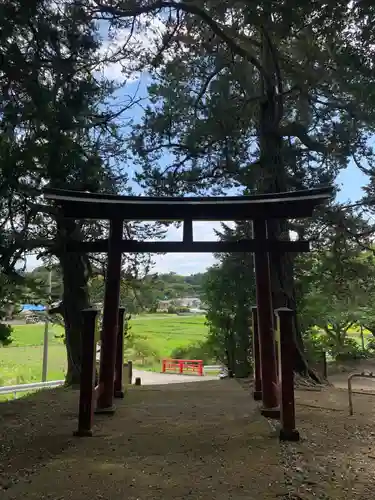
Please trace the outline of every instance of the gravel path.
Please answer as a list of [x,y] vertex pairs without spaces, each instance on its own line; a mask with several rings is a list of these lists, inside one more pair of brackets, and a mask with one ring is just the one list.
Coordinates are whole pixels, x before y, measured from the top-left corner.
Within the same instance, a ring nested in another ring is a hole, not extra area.
[[[249,386],[245,390],[234,380],[209,380],[205,377],[189,377],[189,383],[181,383],[181,377],[143,372],[153,378],[154,383],[148,386],[131,387],[124,400],[117,401],[117,412],[113,417],[95,416],[94,437],[85,439],[72,438],[77,425],[78,392],[62,388],[36,393],[22,399],[0,404],[0,499],[7,500],[157,500],[373,500],[375,487],[375,404],[373,396],[359,395],[355,397],[355,416],[348,417],[347,391],[328,386],[316,391],[296,390],[296,422],[302,438],[300,443],[280,443],[249,394]],[[155,380],[161,377],[166,383],[155,385]],[[169,383],[171,377],[178,377],[178,383]]]
[[[368,378],[354,378],[352,381],[352,387],[354,391],[375,392],[375,378],[372,379]],[[335,387],[341,389],[347,389],[348,385],[348,378],[350,374],[355,373],[359,373],[363,371],[372,371],[370,370],[364,370],[360,369],[358,370],[354,370],[350,372],[329,376],[330,383]],[[371,368],[375,375],[374,367]]]
[[203,382],[132,387],[124,400],[118,403],[116,415],[112,418],[106,416],[96,417],[95,437],[83,439],[72,438],[72,432],[76,426],[76,395],[62,389],[34,397],[34,404],[22,405],[20,401],[7,405],[8,411],[1,429],[6,431],[0,448],[0,494],[2,500],[182,500],[270,500],[281,499],[286,491],[284,484],[282,470],[279,466],[279,447],[277,439],[269,439],[269,428],[265,419],[261,418],[256,404],[235,380],[209,381]]

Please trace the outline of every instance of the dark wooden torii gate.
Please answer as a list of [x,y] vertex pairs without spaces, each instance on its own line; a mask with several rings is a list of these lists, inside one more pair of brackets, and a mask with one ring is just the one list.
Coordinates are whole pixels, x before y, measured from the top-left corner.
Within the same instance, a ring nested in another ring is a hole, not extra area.
[[[67,252],[108,252],[108,260],[104,302],[103,325],[99,382],[102,388],[97,403],[97,412],[114,412],[114,394],[113,383],[115,374],[117,331],[122,253],[204,252],[208,253],[231,252],[252,252],[254,257],[256,280],[257,312],[260,353],[260,366],[262,402],[262,412],[265,416],[278,418],[280,413],[278,402],[276,360],[270,278],[270,271],[268,253],[273,252],[309,252],[309,242],[272,240],[267,238],[267,219],[294,219],[311,217],[315,208],[332,197],[333,191],[331,187],[271,194],[233,197],[163,197],[121,196],[45,188],[43,198],[54,203],[64,218],[110,220],[109,238],[86,242],[68,241],[66,247]],[[123,225],[124,221],[183,221],[183,242],[123,240]],[[198,221],[238,221],[253,220],[253,238],[227,242],[223,241],[200,242],[193,240],[193,220]]]

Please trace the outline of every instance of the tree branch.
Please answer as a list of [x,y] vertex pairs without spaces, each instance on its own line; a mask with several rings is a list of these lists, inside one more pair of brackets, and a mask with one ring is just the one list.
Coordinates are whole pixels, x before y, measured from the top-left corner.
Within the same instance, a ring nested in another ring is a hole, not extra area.
[[256,67],[262,76],[267,82],[271,83],[269,76],[263,68],[261,63],[249,49],[244,47],[246,40],[241,40],[237,43],[228,32],[226,28],[222,26],[211,17],[206,10],[201,8],[190,0],[182,1],[173,1],[157,0],[147,5],[134,5],[127,7],[115,7],[102,2],[98,0],[94,0],[97,7],[96,12],[108,14],[118,19],[138,16],[144,14],[148,14],[159,11],[163,9],[172,9],[195,15],[201,19],[212,31],[217,36],[226,43],[232,52],[247,60],[255,67]]
[[309,150],[318,152],[323,153],[327,153],[326,147],[322,144],[309,137],[307,130],[302,124],[295,122],[291,122],[284,126],[279,127],[279,131],[280,135],[285,136],[290,136],[297,137]]

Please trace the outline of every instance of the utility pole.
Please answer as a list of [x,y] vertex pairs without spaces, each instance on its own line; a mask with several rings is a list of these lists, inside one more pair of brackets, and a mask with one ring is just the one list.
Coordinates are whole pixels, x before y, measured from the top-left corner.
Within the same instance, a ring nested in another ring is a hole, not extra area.
[[364,326],[360,325],[360,333],[362,348],[363,351],[365,351],[365,343],[364,336],[363,327]]
[[47,305],[45,311],[46,315],[45,320],[44,336],[43,351],[43,356],[42,377],[42,382],[45,382],[47,380],[48,360],[48,352],[49,330],[49,310],[51,301],[52,289],[52,270],[51,263],[49,267],[48,278],[48,294]]

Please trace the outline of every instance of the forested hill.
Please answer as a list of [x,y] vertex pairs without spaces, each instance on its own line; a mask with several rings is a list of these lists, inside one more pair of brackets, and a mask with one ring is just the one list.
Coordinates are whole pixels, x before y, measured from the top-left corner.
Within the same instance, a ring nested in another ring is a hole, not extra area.
[[185,276],[174,273],[167,273],[169,274],[150,275],[145,279],[145,283],[153,290],[156,299],[160,300],[176,298],[191,297],[200,297],[202,293],[202,285],[205,274],[201,273]]
[[[185,276],[180,275],[176,273],[158,274],[154,273],[147,276],[141,281],[130,283],[123,282],[121,293],[123,302],[129,305],[133,302],[136,294],[137,302],[147,309],[152,308],[156,305],[159,300],[166,300],[175,298],[196,297],[201,297],[202,293],[202,285],[205,274],[201,273]],[[47,297],[48,270],[41,266],[26,275],[42,285],[39,289],[42,293],[37,293],[38,298],[43,300],[43,296]],[[89,283],[91,303],[102,302],[104,294],[104,280],[102,276],[94,276]],[[52,296],[53,300],[60,300],[62,292],[62,283],[60,269],[55,267],[52,273]]]

